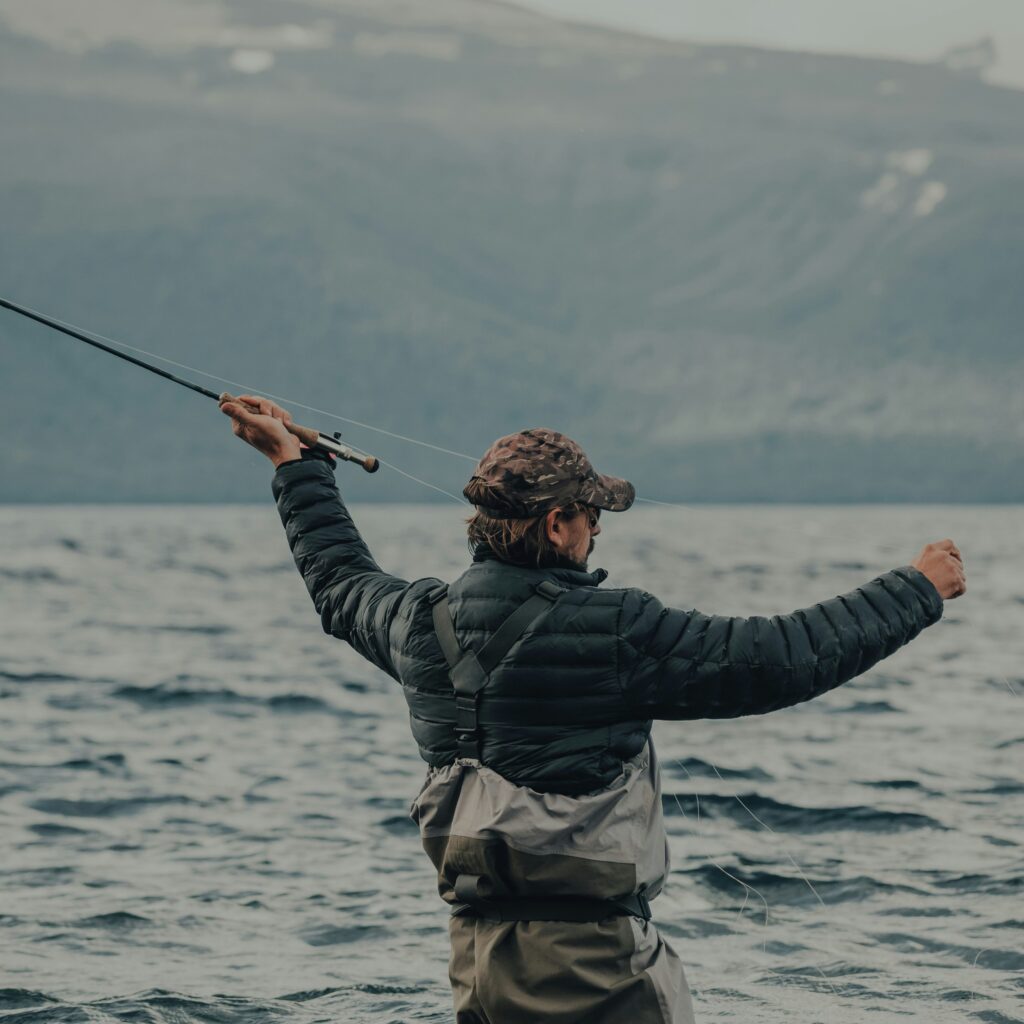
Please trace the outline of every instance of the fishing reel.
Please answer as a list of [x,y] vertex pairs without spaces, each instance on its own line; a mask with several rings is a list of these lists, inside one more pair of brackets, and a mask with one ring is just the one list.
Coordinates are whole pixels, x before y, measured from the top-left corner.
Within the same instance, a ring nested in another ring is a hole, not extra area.
[[376,457],[361,453],[341,443],[341,431],[335,431],[330,437],[320,433],[314,446],[327,451],[347,461],[351,461],[361,465],[364,470],[370,473],[376,473],[381,465]]

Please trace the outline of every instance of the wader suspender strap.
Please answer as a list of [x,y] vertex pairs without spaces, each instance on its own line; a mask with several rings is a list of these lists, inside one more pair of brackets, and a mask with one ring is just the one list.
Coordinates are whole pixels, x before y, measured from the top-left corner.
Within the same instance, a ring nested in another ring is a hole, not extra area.
[[546,579],[537,585],[535,593],[512,612],[478,652],[465,652],[458,643],[445,589],[433,606],[433,620],[439,644],[450,668],[450,678],[456,694],[456,734],[459,757],[480,759],[480,738],[477,719],[479,695],[487,683],[489,675],[540,613],[560,596],[563,590]]

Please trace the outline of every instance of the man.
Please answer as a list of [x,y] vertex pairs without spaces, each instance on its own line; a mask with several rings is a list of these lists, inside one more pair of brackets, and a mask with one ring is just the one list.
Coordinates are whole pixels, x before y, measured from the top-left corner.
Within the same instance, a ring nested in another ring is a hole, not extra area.
[[650,739],[651,720],[731,717],[766,712],[811,699],[866,671],[941,617],[944,601],[966,591],[962,560],[952,540],[927,545],[914,563],[891,571],[845,595],[781,617],[730,618],[667,608],[644,590],[602,588],[605,570],[586,571],[602,511],[624,511],[635,498],[631,483],[595,473],[579,446],[554,430],[529,430],[500,439],[484,454],[464,492],[477,511],[468,524],[474,563],[448,587],[433,578],[407,583],[378,568],[339,497],[328,457],[301,448],[288,429],[290,414],[268,400],[245,396],[223,406],[236,434],[266,454],[277,468],[272,487],[291,548],[326,632],[340,638],[403,685],[415,741],[429,768],[412,813],[437,872],[440,896],[452,906],[450,975],[458,1024],[680,1024],[694,1019],[681,962],[652,924],[649,902],[661,891],[669,868],[657,761]]

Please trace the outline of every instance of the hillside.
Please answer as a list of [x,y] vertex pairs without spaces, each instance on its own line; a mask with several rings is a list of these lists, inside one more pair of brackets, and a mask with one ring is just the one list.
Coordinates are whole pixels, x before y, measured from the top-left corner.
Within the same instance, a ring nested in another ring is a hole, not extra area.
[[[68,2],[68,28],[17,0],[0,0],[0,294],[188,364],[456,450],[478,454],[496,435],[531,424],[556,426],[581,440],[600,467],[634,479],[643,495],[671,500],[1024,500],[1023,206],[1024,94],[993,88],[942,66],[674,44],[560,23],[507,6],[480,2],[244,2],[219,7],[154,3],[150,20],[115,0],[84,20]],[[256,500],[268,497],[268,473],[233,438],[211,403],[7,314],[0,318],[0,391],[6,442],[0,458],[0,501]],[[471,465],[352,428],[346,438],[450,490],[460,490]],[[345,488],[355,498],[430,500],[437,496],[385,470],[373,479],[350,471]]]

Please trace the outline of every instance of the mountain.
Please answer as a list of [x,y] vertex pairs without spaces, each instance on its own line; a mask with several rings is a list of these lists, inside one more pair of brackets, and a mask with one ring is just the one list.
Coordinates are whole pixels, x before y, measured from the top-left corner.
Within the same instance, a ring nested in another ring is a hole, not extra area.
[[[576,25],[484,0],[236,0],[222,5],[126,0],[67,6],[63,19],[22,0],[0,0],[0,294],[186,365],[475,457],[498,435],[530,425],[556,426],[582,442],[600,470],[630,477],[643,495],[668,500],[889,501],[1024,501],[1024,204],[1024,93],[992,87],[945,66],[672,43]],[[6,427],[0,463],[0,501],[265,501],[270,468],[236,441],[213,403],[0,310],[0,405]],[[473,463],[342,424],[345,439],[448,491],[460,491]],[[387,468],[374,478],[344,466],[345,493],[360,500],[446,500]],[[297,418],[324,430],[339,424],[297,409]]]

